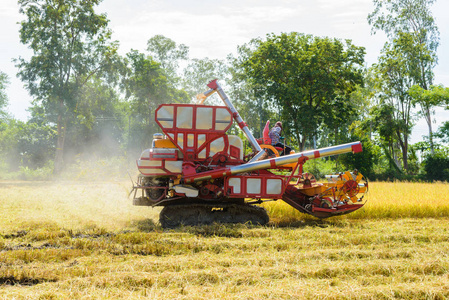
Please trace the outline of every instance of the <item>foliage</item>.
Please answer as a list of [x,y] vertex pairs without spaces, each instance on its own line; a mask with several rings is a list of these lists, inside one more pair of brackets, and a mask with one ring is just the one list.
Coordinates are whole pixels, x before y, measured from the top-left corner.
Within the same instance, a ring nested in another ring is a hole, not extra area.
[[154,60],[160,63],[160,67],[164,70],[169,80],[169,83],[175,87],[177,82],[179,81],[178,72],[180,61],[184,61],[188,59],[189,49],[186,45],[182,44],[177,45],[173,40],[162,35],[156,35],[148,40],[147,45],[147,50]]
[[423,162],[426,175],[429,180],[434,181],[449,181],[449,149],[448,148],[444,149],[438,150],[432,155],[426,156]]
[[274,104],[264,100],[263,98],[257,96],[264,87],[264,85],[254,82],[247,74],[245,70],[244,64],[256,49],[257,44],[254,40],[249,43],[237,47],[238,56],[229,55],[227,58],[227,63],[228,67],[227,71],[229,77],[226,83],[226,88],[229,89],[229,94],[240,114],[251,129],[254,136],[258,137],[262,137],[263,128],[264,128],[267,121],[271,120],[274,122],[280,120],[278,108]]
[[[184,89],[192,99],[198,94],[203,92],[207,89],[206,84],[214,79],[225,79],[227,71],[226,66],[223,61],[216,59],[203,58],[205,59],[192,59],[189,63],[185,68],[183,72],[183,76],[182,85]],[[210,104],[211,100],[207,99],[208,103],[204,104]],[[221,106],[222,104],[221,100],[217,101],[218,102]]]
[[24,123],[20,121],[12,119],[8,119],[5,121],[0,123],[0,167],[1,173],[5,174],[11,171],[15,171],[19,168],[21,161],[20,153],[18,150],[18,139],[20,136],[21,129],[24,125]]
[[[424,89],[418,85],[413,85],[408,91],[409,95],[414,99],[412,100],[421,105],[421,107],[426,109],[419,111],[422,115],[426,116],[426,112],[431,108],[445,105],[449,105],[449,88],[445,87],[441,85],[432,85],[428,90]],[[444,131],[444,124],[443,127],[439,132],[429,136],[430,145],[433,152],[435,146],[433,141],[433,137],[440,138],[444,137],[444,132],[441,131],[442,130]]]
[[[413,85],[417,85],[424,90],[430,90],[433,82],[433,69],[437,63],[436,51],[439,44],[439,32],[431,13],[430,8],[435,1],[431,0],[373,0],[376,9],[368,16],[368,23],[373,26],[371,31],[381,30],[385,32],[390,40],[384,48],[384,56],[391,60],[387,63],[388,69],[394,68],[396,74],[392,73],[388,78],[382,78],[389,82],[388,87],[396,86],[396,93],[405,94]],[[436,105],[427,98],[419,97],[413,100],[421,106],[421,115],[425,117],[429,130],[429,136],[431,147],[433,152],[432,114]],[[404,168],[408,169],[407,162],[408,140],[405,134],[399,141],[402,149]],[[399,111],[406,114],[402,119],[406,121],[408,102],[406,95],[400,102],[407,107]],[[413,97],[417,93],[412,93],[408,95]],[[394,49],[396,54],[390,51]]]
[[372,178],[375,176],[374,171],[374,166],[379,162],[380,154],[380,147],[377,146],[367,138],[361,139],[363,147],[363,151],[359,153],[344,155],[338,158],[340,162],[344,165],[345,169],[350,170],[356,169],[362,173],[366,178]]
[[447,121],[443,123],[443,124],[438,130],[435,135],[436,137],[441,139],[443,143],[449,143],[449,121]]
[[408,52],[408,48],[412,46],[413,42],[408,35],[402,34],[399,39],[395,39],[391,44],[386,44],[379,59],[379,63],[373,66],[378,75],[378,97],[379,99],[375,110],[379,112],[374,117],[377,124],[382,124],[378,131],[380,135],[388,144],[390,150],[390,154],[395,158],[394,149],[395,143],[398,143],[402,153],[402,161],[404,170],[408,170],[408,162],[407,158],[409,139],[413,125],[412,109],[414,105],[413,99],[407,92],[414,85],[414,80],[410,75],[410,69],[409,60],[412,59],[413,53]]
[[68,138],[66,142],[67,152],[72,157],[82,154],[88,157],[96,155],[104,157],[118,156],[122,155],[126,149],[125,135],[128,113],[127,105],[124,101],[120,99],[118,92],[112,87],[105,83],[99,78],[94,77],[91,81],[85,84],[80,90],[78,104],[74,113],[68,120],[70,125],[66,133]]
[[7,74],[4,73],[0,71],[0,122],[5,119],[7,115],[5,109],[8,103],[7,95],[6,95],[5,91],[8,84],[9,84],[9,80]]
[[154,113],[158,105],[165,103],[178,103],[187,102],[187,93],[174,87],[169,82],[164,71],[160,66],[153,58],[135,50],[133,50],[127,54],[128,74],[124,77],[121,85],[129,102],[129,125],[130,123],[129,132],[133,132],[133,136],[129,136],[128,144],[133,145],[140,151],[149,147],[154,133],[159,131],[159,128],[154,121]]
[[57,140],[55,160],[55,171],[58,172],[62,169],[67,118],[76,108],[78,103],[80,88],[88,82],[93,75],[109,69],[111,64],[116,58],[117,43],[110,43],[111,32],[108,28],[108,21],[105,14],[96,14],[93,7],[99,4],[101,0],[19,0],[20,11],[27,18],[21,22],[20,35],[21,42],[31,48],[33,55],[29,61],[22,58],[16,60],[19,71],[18,75],[24,82],[31,95],[42,101],[47,112],[52,117],[51,121],[57,124]]
[[347,99],[356,86],[362,83],[362,71],[364,48],[355,46],[348,40],[344,43],[336,39],[314,37],[293,32],[289,34],[268,35],[265,41],[253,39],[256,49],[243,64],[244,68],[254,85],[260,87],[255,96],[263,98],[265,102],[270,102],[280,109],[281,116],[286,128],[295,138],[299,143],[300,150],[304,149],[306,140],[310,140],[317,132],[318,126],[323,123],[329,126],[330,120],[337,122],[337,116],[343,118],[347,117],[347,110],[336,102]]

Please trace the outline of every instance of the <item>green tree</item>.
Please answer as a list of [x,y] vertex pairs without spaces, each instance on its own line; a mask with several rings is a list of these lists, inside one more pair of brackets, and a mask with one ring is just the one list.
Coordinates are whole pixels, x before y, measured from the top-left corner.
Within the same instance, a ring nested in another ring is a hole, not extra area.
[[159,63],[161,68],[165,71],[167,76],[169,80],[169,84],[176,86],[179,80],[178,72],[180,61],[184,61],[188,59],[189,49],[186,45],[182,44],[178,44],[169,38],[162,35],[156,35],[148,40],[147,45],[147,50],[154,60]]
[[[418,85],[415,85],[410,88],[408,92],[415,102],[420,104],[422,109],[420,113],[424,115],[428,112],[433,108],[438,106],[442,106],[449,103],[449,88],[446,88],[441,85],[433,85],[427,90]],[[435,146],[434,144],[433,137],[441,138],[441,130],[434,134],[430,131],[429,139],[431,150],[431,152],[433,155]]]
[[229,55],[227,58],[227,73],[229,77],[226,82],[226,87],[229,88],[229,94],[234,104],[256,137],[262,137],[262,132],[267,120],[277,120],[279,113],[277,107],[262,98],[256,96],[262,94],[262,90],[265,86],[257,83],[248,76],[244,64],[251,56],[253,52],[257,50],[260,39],[255,39],[246,44],[242,45],[237,48],[237,56]]
[[8,102],[7,96],[5,91],[8,84],[9,84],[9,80],[7,74],[4,73],[0,71],[0,121],[4,120],[6,118],[7,114],[5,110],[6,106],[7,106]]
[[79,93],[79,100],[76,109],[70,119],[70,127],[66,135],[70,137],[67,143],[68,148],[77,153],[85,153],[91,157],[97,155],[102,157],[107,156],[117,156],[124,153],[126,124],[128,119],[127,103],[121,99],[114,87],[109,85],[100,78],[95,77],[90,82],[83,86]]
[[173,103],[188,102],[188,97],[184,90],[178,90],[168,83],[165,71],[161,68],[159,63],[155,61],[152,57],[139,52],[135,50],[133,50],[127,54],[128,73],[124,78],[122,84],[123,89],[129,102],[130,124],[129,132],[133,134],[129,138],[129,143],[137,148],[136,151],[148,148],[151,142],[153,133],[160,131],[154,120],[154,113],[158,105],[165,103]]
[[[183,72],[183,81],[182,85],[191,98],[193,98],[198,94],[205,91],[207,89],[206,84],[214,79],[218,79],[223,82],[225,78],[226,71],[227,71],[225,63],[222,60],[205,58],[203,59],[192,59],[189,63],[185,68]],[[220,102],[222,104],[221,99]]]
[[286,128],[298,141],[300,150],[303,150],[307,140],[311,140],[317,133],[318,127],[325,122],[330,113],[333,117],[345,111],[331,111],[331,108],[338,109],[342,107],[335,103],[344,99],[349,100],[350,95],[355,89],[357,85],[362,83],[362,68],[365,53],[364,48],[355,46],[348,40],[344,42],[337,39],[315,37],[293,32],[277,35],[273,34],[267,35],[266,41],[254,40],[256,49],[243,64],[245,69],[253,85],[259,87],[255,92],[257,97],[262,98],[280,111],[281,116]]
[[414,83],[414,79],[410,75],[414,69],[410,66],[409,62],[413,57],[413,53],[406,50],[413,45],[413,41],[408,34],[400,34],[400,38],[393,40],[391,44],[386,44],[379,59],[379,62],[372,67],[377,73],[378,79],[377,109],[376,122],[380,136],[388,143],[390,155],[395,159],[395,144],[398,143],[402,154],[402,162],[404,170],[408,170],[408,151],[409,139],[413,125],[413,110],[414,102],[408,91]]
[[110,42],[111,32],[108,28],[108,20],[105,14],[96,14],[93,8],[101,2],[100,0],[19,0],[20,12],[26,16],[25,20],[21,22],[20,37],[21,43],[29,46],[34,53],[29,61],[22,58],[16,60],[19,71],[18,76],[25,82],[30,94],[40,100],[47,110],[55,114],[51,121],[57,123],[57,137],[54,169],[55,173],[60,172],[63,166],[64,149],[67,127],[67,119],[76,107],[79,99],[78,95],[81,87],[85,85],[95,74],[99,74],[107,68],[116,57],[117,43]]
[[[389,39],[389,44],[396,48],[399,56],[408,57],[401,62],[404,64],[403,73],[398,76],[408,77],[412,84],[417,85],[425,90],[431,89],[434,77],[433,69],[437,63],[437,56],[436,52],[439,44],[439,32],[430,10],[430,8],[436,0],[373,0],[375,8],[373,12],[368,16],[368,22],[372,27],[372,31],[382,30],[386,33]],[[430,143],[433,153],[432,124],[432,118],[434,107],[430,102],[418,100],[415,102],[420,104],[422,116],[424,116],[428,126]]]

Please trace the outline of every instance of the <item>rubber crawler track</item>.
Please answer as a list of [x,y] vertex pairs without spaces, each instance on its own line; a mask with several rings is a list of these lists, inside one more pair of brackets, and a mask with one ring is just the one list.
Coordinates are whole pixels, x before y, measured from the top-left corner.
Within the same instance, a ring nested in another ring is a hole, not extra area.
[[189,205],[186,204],[182,205],[175,205],[165,206],[160,213],[160,222],[163,228],[174,228],[182,225],[187,226],[205,225],[215,223],[247,223],[263,225],[267,224],[269,220],[268,214],[264,208],[258,206],[234,204],[221,204],[217,205],[211,204],[193,204]]

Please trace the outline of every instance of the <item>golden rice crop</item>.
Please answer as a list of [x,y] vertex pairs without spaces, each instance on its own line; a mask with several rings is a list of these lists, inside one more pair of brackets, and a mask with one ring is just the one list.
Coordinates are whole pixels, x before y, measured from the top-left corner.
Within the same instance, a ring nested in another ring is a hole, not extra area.
[[[365,197],[368,200],[364,207],[353,213],[338,217],[340,219],[368,219],[391,218],[434,218],[449,217],[449,183],[428,183],[406,182],[369,182],[369,191]],[[302,214],[285,203],[281,201],[265,203],[264,206],[269,212],[270,218],[275,222],[286,223],[302,220],[311,219],[311,217]]]

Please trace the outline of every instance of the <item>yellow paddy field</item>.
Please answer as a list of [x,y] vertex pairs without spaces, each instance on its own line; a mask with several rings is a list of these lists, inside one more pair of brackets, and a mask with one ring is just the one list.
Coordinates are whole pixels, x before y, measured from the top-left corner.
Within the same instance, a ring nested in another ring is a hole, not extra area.
[[157,223],[159,210],[145,207],[133,207],[127,196],[130,186],[127,182],[76,183],[62,182],[0,182],[0,299],[284,299],[447,299],[449,295],[449,185],[445,183],[371,183],[366,206],[355,213],[322,221],[301,214],[280,201],[264,204],[272,220],[267,226],[218,225],[162,230]]

